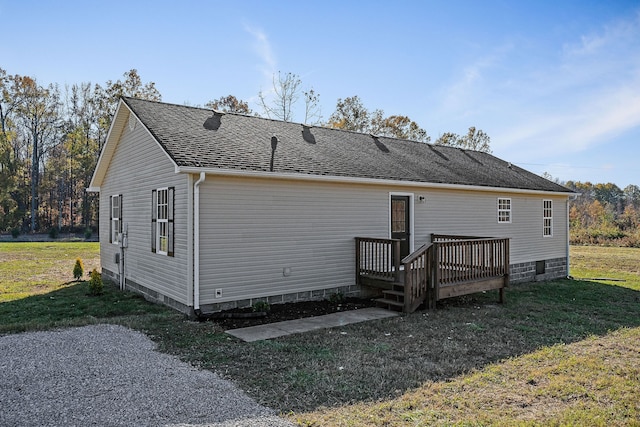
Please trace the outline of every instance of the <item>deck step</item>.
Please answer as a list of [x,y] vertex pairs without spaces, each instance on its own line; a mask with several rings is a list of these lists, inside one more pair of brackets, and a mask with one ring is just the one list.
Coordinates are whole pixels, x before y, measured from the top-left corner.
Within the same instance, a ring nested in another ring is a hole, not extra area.
[[395,290],[384,290],[383,293],[385,295],[393,295],[399,297],[404,297],[404,292],[402,291],[397,290],[393,289]]
[[404,303],[398,301],[385,298],[380,298],[375,300],[378,305],[381,306],[385,306],[389,309],[402,311],[404,307]]
[[396,282],[397,283],[393,283],[391,289],[396,291],[403,292],[404,294],[404,290],[405,288],[404,283],[400,283]]

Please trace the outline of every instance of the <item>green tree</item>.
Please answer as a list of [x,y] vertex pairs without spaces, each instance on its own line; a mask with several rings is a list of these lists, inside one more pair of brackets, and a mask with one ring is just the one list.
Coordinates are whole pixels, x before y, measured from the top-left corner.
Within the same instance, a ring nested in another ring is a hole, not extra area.
[[430,138],[425,130],[419,127],[419,125],[406,116],[400,116],[394,115],[384,118],[380,118],[376,114],[372,123],[372,133],[376,135],[416,141],[428,143]]
[[333,128],[346,130],[363,133],[367,133],[370,129],[371,125],[371,120],[369,111],[364,106],[358,95],[352,97],[348,97],[344,99],[338,99],[336,106],[336,110],[331,115],[328,120],[327,125]]
[[343,99],[338,99],[335,110],[329,118],[327,124],[329,127],[363,133],[370,133],[377,136],[381,136],[425,142],[429,142],[430,138],[425,130],[421,128],[418,124],[406,116],[393,115],[385,117],[383,110],[377,109],[371,112],[365,107],[358,96],[354,96]]
[[84,273],[84,266],[81,258],[77,258],[73,269],[73,275],[75,280],[78,281],[80,280]]
[[625,208],[623,212],[618,219],[618,223],[623,230],[632,231],[638,230],[640,226],[640,209],[635,208],[633,204],[628,204]]
[[94,89],[93,103],[98,115],[96,118],[99,131],[98,138],[100,150],[104,143],[119,101],[120,97],[124,96],[156,101],[161,101],[161,94],[156,88],[154,82],[144,83],[141,78],[136,69],[131,69],[123,74],[124,80],[119,80],[115,81],[108,80],[104,88],[97,83]]
[[601,183],[594,186],[594,193],[595,199],[599,201],[604,204],[608,204],[612,208],[618,213],[622,213],[623,209],[624,192],[616,185],[612,183],[607,183],[603,184]]
[[13,144],[16,134],[11,117],[16,105],[16,103],[10,89],[11,77],[7,75],[6,71],[0,68],[0,232],[17,226],[20,215],[17,197],[18,195],[18,178],[22,165]]
[[227,95],[229,96],[219,98],[211,101],[205,104],[205,107],[215,110],[232,113],[237,113],[249,115],[253,114],[253,112],[250,108],[247,102],[238,99],[232,95]]
[[640,208],[640,187],[636,185],[630,184],[624,188],[623,192],[623,196],[625,200],[625,205],[628,206],[630,205],[637,209]]
[[435,143],[437,145],[445,145],[470,150],[480,151],[482,152],[491,153],[490,144],[490,137],[483,131],[472,126],[468,130],[467,134],[463,136],[450,132],[446,132],[437,139]]

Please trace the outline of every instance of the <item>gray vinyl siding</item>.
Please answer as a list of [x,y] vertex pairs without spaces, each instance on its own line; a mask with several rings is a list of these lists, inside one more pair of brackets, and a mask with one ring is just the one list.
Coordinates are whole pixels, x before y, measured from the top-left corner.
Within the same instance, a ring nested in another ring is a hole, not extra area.
[[[123,194],[123,224],[128,224],[129,237],[126,252],[126,278],[150,289],[184,304],[189,304],[188,285],[187,223],[188,175],[174,173],[174,164],[139,123],[132,132],[128,126],[124,126],[123,133],[110,164],[100,190],[100,224],[101,262],[103,267],[113,272],[118,273],[118,267],[114,260],[114,254],[119,251],[118,245],[109,243],[109,196],[119,194]],[[169,257],[151,252],[151,198],[153,189],[175,186],[175,257]]]
[[[200,275],[201,303],[206,304],[246,298],[275,295],[354,285],[355,236],[388,237],[388,196],[377,187],[271,180],[258,180],[209,177],[201,187],[201,213],[200,234],[201,262]],[[223,298],[214,298],[215,288],[223,289]],[[285,278],[282,270],[288,267],[292,273]]]
[[[567,196],[556,196],[463,191],[448,191],[429,190],[419,193],[425,197],[425,204],[417,203],[415,208],[416,214],[416,246],[419,241],[428,241],[429,233],[468,235],[483,237],[510,237],[510,263],[515,263],[565,257],[567,245]],[[553,200],[553,237],[543,237],[543,203],[544,199]],[[511,223],[498,223],[497,214],[497,206],[498,198],[511,198]]]
[[[430,233],[457,234],[511,238],[511,263],[566,257],[566,197],[445,190],[421,189],[416,188],[275,180],[263,180],[209,176],[201,188],[200,246],[201,250],[200,274],[201,304],[207,304],[353,285],[355,271],[354,236],[389,238],[389,202],[391,193],[412,194],[414,203],[414,249],[429,241]],[[542,199],[553,199],[553,237],[542,237]],[[497,197],[507,197],[512,199],[512,224],[497,223]],[[222,289],[223,298],[215,298],[215,289]],[[282,275],[285,268],[291,268],[290,276]],[[419,196],[426,197],[422,204]]]

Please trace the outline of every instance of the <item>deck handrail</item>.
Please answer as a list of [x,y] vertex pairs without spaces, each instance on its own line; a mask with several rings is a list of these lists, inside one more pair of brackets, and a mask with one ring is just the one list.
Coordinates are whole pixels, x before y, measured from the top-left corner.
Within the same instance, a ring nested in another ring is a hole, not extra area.
[[435,307],[435,292],[438,279],[437,259],[434,257],[437,253],[437,243],[429,243],[423,245],[411,254],[404,258],[402,261],[404,268],[404,304],[403,311],[407,313],[415,311],[422,303],[426,301],[429,308]]
[[492,237],[471,236],[461,235],[457,235],[441,234],[431,233],[431,242],[437,242],[453,240],[470,240],[485,239],[489,239]]
[[392,282],[398,281],[400,269],[400,240],[398,239],[355,237],[356,247],[356,283],[360,284],[363,275],[376,279]]

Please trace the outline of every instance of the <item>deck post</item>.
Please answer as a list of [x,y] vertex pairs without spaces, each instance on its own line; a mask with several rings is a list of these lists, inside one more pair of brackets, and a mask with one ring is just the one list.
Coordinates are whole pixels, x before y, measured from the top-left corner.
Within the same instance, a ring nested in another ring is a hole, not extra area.
[[356,247],[355,250],[355,261],[356,285],[360,285],[361,283],[361,279],[360,281],[361,275],[361,261],[360,259],[361,255],[361,251],[360,247],[361,245],[360,238],[356,237],[355,240]]
[[436,303],[438,298],[440,277],[439,272],[439,257],[440,245],[435,242],[432,244],[431,261],[431,285],[428,294],[428,298],[429,300],[427,305],[429,309],[436,309]]
[[400,245],[400,240],[397,240],[393,242],[393,253],[394,255],[393,260],[394,278],[394,282],[398,282],[400,275],[401,252]]

